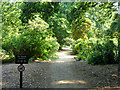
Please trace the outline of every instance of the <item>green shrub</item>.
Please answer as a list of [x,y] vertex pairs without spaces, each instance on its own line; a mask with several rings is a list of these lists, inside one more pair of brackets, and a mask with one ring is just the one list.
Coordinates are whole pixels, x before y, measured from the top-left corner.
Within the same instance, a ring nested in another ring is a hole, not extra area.
[[103,57],[101,53],[102,52],[92,52],[90,56],[89,54],[88,61],[87,59],[88,64],[96,65],[101,64],[103,64],[103,60],[102,57]]
[[13,63],[15,58],[13,57],[14,58],[10,58],[6,57],[8,58],[2,59],[2,64],[7,63]]
[[73,43],[72,47],[72,51],[76,54],[80,53],[78,52],[79,48],[79,44],[83,42],[83,40],[82,39],[78,39],[77,41]]
[[35,59],[31,57],[31,59],[30,57],[28,61],[31,62],[34,60],[35,60]]
[[73,52],[79,55],[78,56],[76,59],[77,60],[86,60],[89,54],[90,48],[87,42],[88,41],[85,41],[81,39],[78,39],[80,40],[76,40],[78,41],[74,43],[76,44],[73,45]]
[[104,40],[102,44],[100,44],[100,41],[97,41],[97,42],[92,49],[92,52],[90,56],[88,57],[88,61],[86,61],[90,64],[95,64],[93,65],[98,64],[112,64],[116,63],[115,59],[113,58],[115,57],[114,54],[113,49],[114,51],[114,46],[115,46],[113,42],[114,41],[108,40]]
[[37,58],[42,58],[44,60],[50,58],[50,56],[55,54],[56,51],[57,53],[59,46],[58,42],[57,44],[57,39],[52,37],[53,36],[49,33],[51,32],[50,29],[46,29],[50,26],[40,18],[38,17],[36,18],[35,19],[35,20],[28,22],[30,23],[26,26],[26,30],[22,30],[21,29],[22,33],[18,33],[17,35],[15,34],[11,34],[11,35],[10,39],[6,39],[3,43],[2,46],[3,44],[3,50],[4,48],[7,52],[12,51],[14,56],[17,55],[27,55],[29,59],[30,57],[31,59],[31,57],[36,59]]
[[73,52],[77,54],[78,57],[74,58],[77,60],[87,60],[88,63],[93,65],[104,64],[112,64],[117,63],[116,59],[115,58],[115,53],[114,51],[115,47],[115,43],[114,45],[113,40],[103,39],[105,40],[98,40],[100,39],[96,40],[92,41],[93,40],[88,40],[84,41],[81,39],[78,40],[74,43],[72,49],[73,47]]
[[103,48],[103,62],[104,60],[105,64],[109,64],[116,63],[114,59],[114,55],[115,55],[113,51],[113,50],[115,46],[112,40],[108,40],[110,41],[105,41],[103,45],[104,45]]
[[[57,51],[59,47],[59,44],[58,44],[56,39],[51,37],[50,36],[51,40],[49,38],[48,40],[46,39],[41,38],[40,34],[39,36],[35,35],[39,38],[34,39],[34,36],[31,36],[30,38],[29,33],[27,36],[23,34],[22,35],[11,38],[11,41],[10,39],[8,43],[10,44],[7,46],[7,48],[5,47],[3,47],[8,50],[7,51],[13,50],[11,51],[15,54],[13,55],[27,55],[29,59],[30,58],[33,57],[35,58],[40,57],[44,59],[50,58],[49,57],[50,55],[54,55]],[[9,49],[7,49],[8,48],[9,46]]]

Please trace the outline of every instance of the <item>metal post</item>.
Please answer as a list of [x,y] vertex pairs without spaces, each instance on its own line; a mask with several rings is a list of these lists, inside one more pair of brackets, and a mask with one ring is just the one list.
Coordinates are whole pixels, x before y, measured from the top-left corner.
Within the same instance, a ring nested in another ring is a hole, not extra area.
[[[22,73],[24,72],[20,72],[20,88],[22,88]],[[21,65],[22,65],[22,64],[21,63]]]
[[22,72],[20,72],[20,88],[22,88]]

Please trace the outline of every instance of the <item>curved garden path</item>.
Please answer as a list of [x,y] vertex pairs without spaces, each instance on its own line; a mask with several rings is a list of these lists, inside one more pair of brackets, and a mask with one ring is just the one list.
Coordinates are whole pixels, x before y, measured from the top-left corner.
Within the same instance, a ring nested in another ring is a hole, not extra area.
[[55,63],[51,64],[50,69],[49,67],[49,71],[51,78],[52,83],[50,85],[51,88],[80,88],[80,87],[84,88],[86,87],[86,83],[83,79],[82,81],[82,77],[77,74],[76,73],[74,69],[75,69],[75,62],[76,62],[74,58],[75,56],[76,55],[71,55],[71,50],[66,48],[64,48],[64,51],[58,53],[59,59],[56,59]]
[[[118,85],[117,80],[117,64],[111,65],[96,65],[94,66],[90,65],[83,61],[75,61],[74,59],[75,55],[72,55],[71,50],[67,48],[64,48],[64,50],[59,52],[58,53],[59,57],[60,58],[53,61],[47,62],[34,62],[27,64],[24,65],[26,69],[25,70],[23,73],[23,88],[88,88],[105,87],[117,87]],[[3,88],[19,88],[19,73],[17,69],[18,64],[3,64],[2,67],[2,82]]]

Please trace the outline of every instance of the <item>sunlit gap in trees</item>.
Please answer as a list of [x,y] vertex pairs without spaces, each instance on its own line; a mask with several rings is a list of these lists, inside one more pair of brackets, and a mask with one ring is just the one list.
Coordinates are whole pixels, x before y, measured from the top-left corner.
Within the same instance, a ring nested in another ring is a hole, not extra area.
[[61,56],[58,58],[74,58],[76,56]]
[[58,63],[64,63],[64,61],[55,61]]
[[67,52],[60,52],[62,53],[58,53],[59,58],[73,58],[77,56],[74,55],[65,55],[63,54]]
[[[118,2],[116,2],[112,5],[117,6],[118,6]],[[118,7],[116,13],[120,12],[118,11],[118,9],[119,11]]]
[[9,83],[8,82],[0,82],[0,85],[4,85]]
[[57,81],[56,84],[74,84],[78,83],[83,84],[87,84],[87,82],[82,80],[59,80],[61,81]]

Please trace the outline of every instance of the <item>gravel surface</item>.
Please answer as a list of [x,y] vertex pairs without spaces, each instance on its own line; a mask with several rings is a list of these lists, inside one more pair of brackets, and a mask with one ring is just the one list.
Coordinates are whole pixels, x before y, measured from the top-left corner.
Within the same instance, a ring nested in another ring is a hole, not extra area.
[[[49,67],[49,63],[29,63],[31,64],[26,65],[28,64],[24,65],[25,67],[25,71],[23,73],[23,87],[26,88],[45,88],[49,86],[47,86],[50,81],[50,79],[49,75],[47,75],[47,70]],[[3,84],[3,89],[4,87],[7,88],[19,88],[19,84],[20,74],[17,69],[18,63],[17,65],[15,64],[11,64],[7,65],[3,65],[2,79],[3,77],[2,81],[6,83],[7,84]],[[47,78],[45,77],[47,76]]]
[[[76,61],[73,59],[75,56],[76,55],[71,55],[71,50],[66,49],[63,51],[58,52],[59,58],[54,61],[48,62],[33,62],[28,64],[24,64],[25,68],[25,70],[23,73],[23,88],[96,88],[103,87],[101,88],[107,87],[105,88],[114,87],[118,87],[118,82],[117,69],[118,65],[117,64],[105,65],[93,65],[95,66],[90,65],[83,61]],[[19,88],[19,73],[17,69],[17,66],[20,64],[3,64],[2,67],[2,87],[5,88]]]

